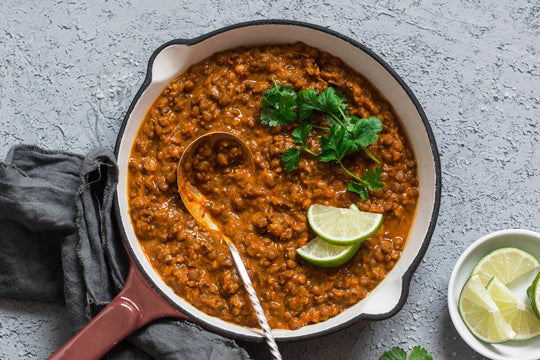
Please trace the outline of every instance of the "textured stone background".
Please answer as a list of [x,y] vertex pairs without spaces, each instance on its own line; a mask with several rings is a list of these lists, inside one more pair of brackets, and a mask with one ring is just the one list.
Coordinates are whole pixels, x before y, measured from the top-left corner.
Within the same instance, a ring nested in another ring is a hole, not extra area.
[[[309,0],[241,1],[131,1],[41,1],[1,0],[0,8],[0,156],[4,156],[11,145],[22,142],[83,153],[100,144],[112,147],[124,113],[144,77],[147,60],[154,49],[165,41],[178,37],[191,38],[220,27],[247,20],[270,18],[294,19],[330,27],[365,44],[384,58],[410,86],[424,108],[437,138],[443,166],[443,195],[438,224],[429,249],[413,280],[408,301],[399,314],[385,321],[361,324],[321,339],[281,346],[286,359],[376,359],[394,344],[409,349],[418,344],[425,346],[437,359],[481,359],[458,336],[450,320],[446,305],[447,284],[452,267],[462,251],[472,242],[486,233],[503,228],[522,228],[540,231],[540,135],[540,55],[540,4],[535,0],[495,0],[441,1],[433,0],[381,1],[343,0],[338,2]],[[43,359],[68,339],[70,331],[61,305],[0,299],[0,359]]]

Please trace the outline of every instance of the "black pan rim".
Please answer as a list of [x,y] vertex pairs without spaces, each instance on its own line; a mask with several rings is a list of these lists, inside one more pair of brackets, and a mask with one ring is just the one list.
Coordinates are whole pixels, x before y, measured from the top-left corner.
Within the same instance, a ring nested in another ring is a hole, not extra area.
[[[120,128],[114,151],[117,161],[120,147],[129,118],[135,106],[144,92],[152,82],[152,66],[158,54],[166,48],[172,45],[194,45],[214,36],[231,30],[253,26],[276,25],[303,27],[327,33],[347,42],[366,53],[386,69],[405,91],[417,110],[423,124],[429,140],[435,167],[435,192],[433,209],[427,231],[418,253],[402,277],[402,290],[399,301],[393,309],[383,314],[361,314],[339,324],[315,333],[281,338],[275,339],[279,342],[287,342],[311,339],[333,333],[364,321],[378,321],[387,319],[398,313],[404,305],[408,297],[412,277],[426,253],[436,226],[440,205],[442,188],[440,156],[434,135],[424,110],[410,88],[392,68],[379,56],[363,44],[349,37],[322,26],[294,20],[272,19],[266,19],[243,22],[227,26],[213,31],[192,39],[174,39],[163,44],[156,49],[149,59],[145,79],[135,96],[128,109]],[[117,193],[114,199],[114,212],[121,236],[127,250],[133,261],[154,289],[176,309],[197,323],[214,332],[233,338],[249,341],[264,341],[263,336],[251,336],[229,331],[205,321],[184,309],[161,290],[144,270],[139,260],[127,240],[127,235],[123,227]]]

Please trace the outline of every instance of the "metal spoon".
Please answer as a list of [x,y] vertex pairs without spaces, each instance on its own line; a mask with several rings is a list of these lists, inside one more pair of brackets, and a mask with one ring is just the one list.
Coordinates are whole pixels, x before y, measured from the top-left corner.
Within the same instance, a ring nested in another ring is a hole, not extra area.
[[[235,143],[239,144],[244,156],[245,165],[253,171],[254,167],[253,155],[245,142],[238,137],[232,134],[224,132],[212,132],[199,137],[192,142],[184,152],[179,162],[177,173],[178,190],[183,201],[187,209],[198,222],[211,229],[219,231],[219,227],[211,216],[203,210],[204,197],[184,176],[184,170],[186,165],[190,164],[196,151],[201,144],[208,142],[212,146],[218,141],[225,139]],[[236,247],[226,235],[222,234],[222,236],[231,251],[232,257],[238,272],[251,301],[252,305],[270,351],[274,359],[281,360],[282,358],[263,310],[257,295],[250,280],[248,273]]]

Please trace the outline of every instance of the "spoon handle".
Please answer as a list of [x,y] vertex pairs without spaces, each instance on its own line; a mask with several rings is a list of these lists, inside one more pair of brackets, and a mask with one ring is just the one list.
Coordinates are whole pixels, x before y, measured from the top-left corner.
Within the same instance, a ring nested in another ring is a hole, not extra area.
[[265,315],[257,295],[253,287],[246,269],[235,246],[230,241],[226,241],[229,247],[235,264],[248,294],[259,323],[262,329],[263,333],[271,354],[275,360],[281,360],[282,358]]

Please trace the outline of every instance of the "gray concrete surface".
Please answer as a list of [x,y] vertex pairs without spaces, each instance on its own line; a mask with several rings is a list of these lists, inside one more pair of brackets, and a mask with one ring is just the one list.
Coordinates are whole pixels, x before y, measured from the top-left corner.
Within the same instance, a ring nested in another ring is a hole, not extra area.
[[[408,349],[421,344],[437,359],[481,359],[458,336],[450,320],[446,306],[447,284],[453,266],[460,254],[469,244],[486,233],[503,228],[522,228],[540,231],[539,203],[540,199],[540,68],[540,4],[535,0],[479,0],[457,1],[413,0],[362,0],[318,1],[314,0],[234,1],[107,1],[47,1],[1,0],[0,8],[0,156],[4,156],[10,146],[20,142],[83,153],[101,143],[112,148],[124,113],[143,79],[147,60],[154,49],[165,41],[180,37],[189,38],[226,25],[254,19],[277,18],[300,20],[330,27],[365,44],[383,57],[410,86],[424,107],[437,139],[443,164],[443,195],[438,224],[429,249],[413,280],[408,301],[400,313],[385,321],[360,324],[321,339],[282,345],[285,359],[377,359],[386,350],[396,345]],[[0,359],[42,359],[69,338],[69,327],[61,305],[0,299]]]

